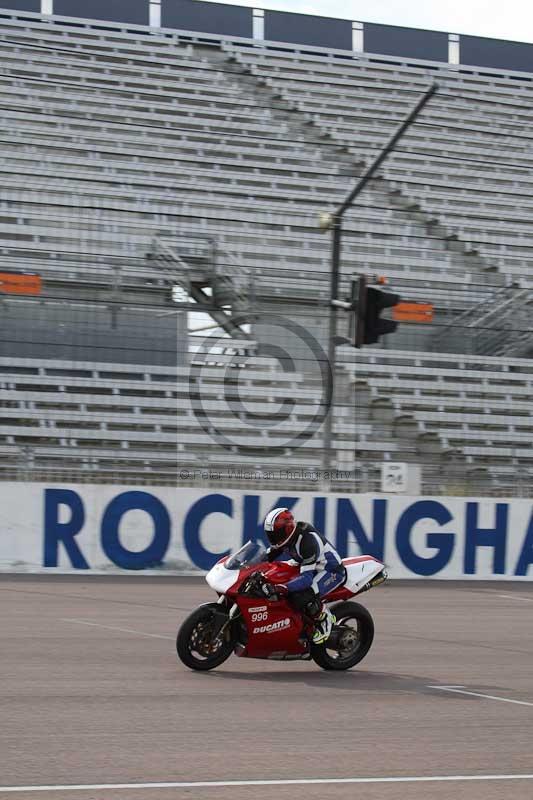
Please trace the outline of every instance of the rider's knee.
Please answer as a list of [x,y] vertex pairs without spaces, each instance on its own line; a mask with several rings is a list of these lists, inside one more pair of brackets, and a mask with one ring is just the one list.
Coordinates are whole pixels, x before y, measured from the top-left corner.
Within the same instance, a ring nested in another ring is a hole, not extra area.
[[294,593],[291,597],[292,605],[299,611],[311,617],[316,617],[321,613],[322,607],[322,602],[319,596],[310,588]]

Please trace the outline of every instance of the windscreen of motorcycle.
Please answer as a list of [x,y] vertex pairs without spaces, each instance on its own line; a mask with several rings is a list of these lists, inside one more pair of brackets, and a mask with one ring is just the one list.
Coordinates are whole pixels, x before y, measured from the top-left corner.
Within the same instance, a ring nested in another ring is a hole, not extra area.
[[266,561],[266,549],[262,543],[249,541],[244,545],[224,563],[227,570],[238,570],[244,567],[252,566]]

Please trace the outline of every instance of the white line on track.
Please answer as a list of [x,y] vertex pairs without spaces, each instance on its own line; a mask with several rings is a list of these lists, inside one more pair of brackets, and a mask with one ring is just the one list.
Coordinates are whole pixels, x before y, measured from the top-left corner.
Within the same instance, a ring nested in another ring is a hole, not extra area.
[[525,597],[521,595],[517,594],[509,595],[503,594],[499,594],[498,596],[505,599],[520,600],[520,601],[533,603],[533,598],[529,597]]
[[132,629],[113,626],[92,622],[87,620],[72,618],[64,618],[60,621],[68,623],[80,624],[95,627],[116,631],[154,638],[172,640],[173,637],[144,632]]
[[402,776],[380,777],[328,778],[253,780],[242,780],[187,782],[130,783],[120,784],[55,785],[39,786],[14,786],[0,787],[0,792],[38,792],[120,790],[186,788],[190,789],[205,788],[306,785],[404,783],[458,782],[489,781],[533,780],[533,774],[497,774],[495,775],[462,775],[440,776]]
[[434,685],[426,687],[427,688],[464,695],[478,697],[491,700],[533,707],[533,702],[523,701],[480,693],[467,690],[464,686],[441,686]]

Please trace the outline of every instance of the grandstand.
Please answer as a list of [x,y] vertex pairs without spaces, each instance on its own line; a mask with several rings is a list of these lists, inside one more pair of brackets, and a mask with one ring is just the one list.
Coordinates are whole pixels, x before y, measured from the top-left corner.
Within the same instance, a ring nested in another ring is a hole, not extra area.
[[[339,471],[326,484],[339,491],[374,491],[384,459],[422,465],[423,491],[529,495],[533,466],[531,435],[533,240],[529,220],[532,203],[531,83],[510,71],[487,74],[483,69],[231,37],[14,12],[0,16],[1,191],[0,271],[39,273],[45,285],[39,298],[1,297],[0,446],[3,479],[185,484],[242,485],[238,470],[247,469],[247,486],[287,489],[286,470],[298,488],[322,488],[323,417],[333,413],[332,467]],[[362,350],[339,346],[332,411],[328,394],[327,336],[330,239],[318,229],[318,214],[335,208],[422,93],[436,79],[440,89],[346,218],[340,293],[346,293],[353,275],[384,273],[403,298],[435,303],[434,325],[405,325],[383,345]]]

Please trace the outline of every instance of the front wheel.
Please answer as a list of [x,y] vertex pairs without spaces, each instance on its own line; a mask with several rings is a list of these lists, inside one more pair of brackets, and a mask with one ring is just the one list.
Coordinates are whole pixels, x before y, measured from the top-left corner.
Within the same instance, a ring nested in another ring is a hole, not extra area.
[[343,602],[338,604],[330,609],[337,619],[332,631],[331,640],[335,642],[335,649],[328,647],[329,640],[319,645],[312,645],[311,654],[314,661],[322,668],[326,670],[347,670],[359,663],[367,654],[372,644],[374,636],[374,624],[370,612],[360,604],[353,602]]
[[216,636],[216,632],[220,627],[217,617],[221,612],[221,606],[215,603],[204,605],[195,610],[183,623],[178,631],[176,645],[177,653],[182,662],[188,667],[195,670],[206,671],[221,665],[233,652],[234,644],[231,625],[227,625],[220,635]]

